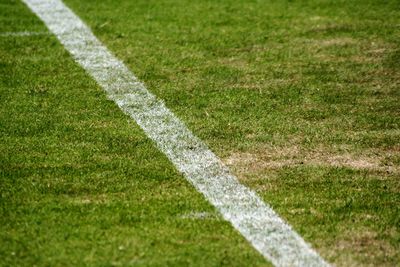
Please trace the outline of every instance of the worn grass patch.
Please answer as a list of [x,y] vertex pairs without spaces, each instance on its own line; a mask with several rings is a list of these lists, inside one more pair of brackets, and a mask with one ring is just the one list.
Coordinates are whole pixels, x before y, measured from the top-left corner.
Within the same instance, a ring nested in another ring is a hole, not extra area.
[[380,172],[384,174],[400,174],[400,167],[397,162],[400,155],[397,147],[393,147],[393,150],[367,150],[355,151],[350,148],[342,147],[336,151],[332,151],[328,148],[324,148],[320,147],[315,149],[307,150],[298,146],[290,147],[271,147],[251,152],[235,153],[224,159],[225,163],[232,168],[243,174],[255,173],[269,169],[277,169],[286,167],[301,166],[301,165],[316,166],[345,167],[360,170],[375,172]]

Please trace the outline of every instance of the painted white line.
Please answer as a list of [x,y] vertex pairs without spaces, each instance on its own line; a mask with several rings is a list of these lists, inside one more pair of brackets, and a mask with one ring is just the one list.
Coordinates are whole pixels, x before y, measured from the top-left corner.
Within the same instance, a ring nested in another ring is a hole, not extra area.
[[20,32],[0,32],[0,37],[19,37],[36,36],[49,35],[49,33],[47,32],[36,32],[22,31]]
[[216,208],[222,214],[223,218],[231,223],[256,249],[276,266],[329,266],[326,262],[287,224],[266,204],[252,191],[238,182],[238,181],[204,143],[191,133],[183,123],[159,100],[145,88],[120,60],[114,57],[104,45],[97,39],[86,25],[68,8],[59,0],[23,0],[44,22],[76,60],[98,83],[107,93],[109,98],[115,101],[124,112],[134,119],[149,137],[155,142],[158,147],[185,176]]

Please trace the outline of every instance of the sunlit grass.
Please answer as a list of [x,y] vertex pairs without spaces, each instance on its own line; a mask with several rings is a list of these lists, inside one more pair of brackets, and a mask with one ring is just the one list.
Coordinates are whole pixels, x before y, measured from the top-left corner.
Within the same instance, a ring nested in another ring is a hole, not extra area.
[[[399,67],[400,11],[397,1],[223,1],[89,1],[67,0],[67,4],[89,25],[102,42],[119,58],[203,140],[229,165],[242,182],[255,190],[270,204],[327,260],[338,265],[361,265],[392,266],[400,261],[399,205],[400,201],[400,71]],[[0,37],[1,105],[0,119],[1,199],[0,265],[11,265],[115,265],[162,266],[166,265],[247,266],[268,264],[229,224],[218,219],[188,219],[182,214],[214,211],[171,165],[130,119],[124,116],[74,61],[52,35],[25,37]],[[44,26],[22,3],[11,1],[0,4],[1,32],[46,31]]]

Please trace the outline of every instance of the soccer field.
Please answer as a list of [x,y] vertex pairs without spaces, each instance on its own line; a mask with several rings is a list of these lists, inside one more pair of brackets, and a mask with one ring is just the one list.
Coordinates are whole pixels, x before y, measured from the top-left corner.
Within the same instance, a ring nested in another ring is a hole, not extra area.
[[[169,109],[226,164],[243,185],[254,191],[286,221],[325,261],[338,266],[396,266],[400,259],[400,3],[396,1],[177,1],[89,1],[65,0],[65,4],[87,24],[97,38],[143,82],[148,90],[164,102]],[[0,266],[270,266],[271,258],[265,257],[230,222],[196,188],[159,148],[157,142],[130,117],[126,116],[86,69],[79,65],[51,31],[22,1],[2,0],[0,4],[0,139]]]

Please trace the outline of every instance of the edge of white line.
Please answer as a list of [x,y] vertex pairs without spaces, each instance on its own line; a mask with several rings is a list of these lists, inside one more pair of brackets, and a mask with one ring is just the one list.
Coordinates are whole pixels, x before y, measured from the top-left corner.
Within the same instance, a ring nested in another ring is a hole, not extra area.
[[213,204],[222,215],[224,219],[230,222],[262,255],[276,266],[329,266],[304,240],[265,203],[252,191],[238,182],[237,178],[231,174],[227,168],[207,147],[204,143],[193,134],[164,104],[145,88],[123,63],[113,56],[111,52],[96,38],[88,27],[67,7],[59,0],[22,0],[46,25],[50,29],[78,63],[88,72],[107,93],[108,97],[116,102],[123,112],[133,118],[146,134],[169,159],[175,166],[208,201]]

